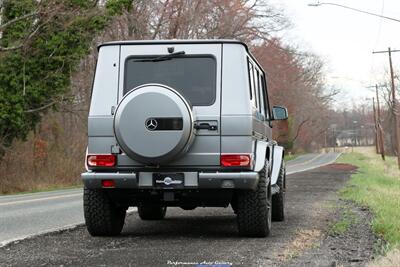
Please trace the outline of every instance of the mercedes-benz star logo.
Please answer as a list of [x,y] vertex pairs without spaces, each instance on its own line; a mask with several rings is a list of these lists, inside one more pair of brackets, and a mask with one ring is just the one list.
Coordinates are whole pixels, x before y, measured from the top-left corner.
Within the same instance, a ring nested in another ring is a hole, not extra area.
[[151,131],[153,131],[157,128],[158,124],[157,120],[153,118],[149,118],[151,119],[147,119],[145,123],[146,128]]

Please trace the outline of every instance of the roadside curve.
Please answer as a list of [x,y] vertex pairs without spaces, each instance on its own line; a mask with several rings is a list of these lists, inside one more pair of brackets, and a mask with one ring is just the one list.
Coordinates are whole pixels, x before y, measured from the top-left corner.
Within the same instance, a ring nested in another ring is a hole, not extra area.
[[[45,192],[13,195],[0,196],[0,247],[14,241],[31,237],[40,234],[72,228],[84,223],[83,216],[82,189],[69,189],[67,190],[61,190]],[[287,174],[292,174],[308,170],[329,164],[335,161],[340,154],[336,153],[329,153],[325,154],[308,154],[302,155],[291,161],[287,162]],[[129,209],[130,213],[136,209]]]

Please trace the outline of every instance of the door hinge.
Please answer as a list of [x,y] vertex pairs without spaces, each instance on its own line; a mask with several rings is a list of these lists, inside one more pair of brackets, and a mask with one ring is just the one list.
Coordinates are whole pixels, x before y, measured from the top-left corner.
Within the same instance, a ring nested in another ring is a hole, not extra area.
[[112,145],[111,148],[111,154],[121,154],[121,150],[119,146],[117,145]]

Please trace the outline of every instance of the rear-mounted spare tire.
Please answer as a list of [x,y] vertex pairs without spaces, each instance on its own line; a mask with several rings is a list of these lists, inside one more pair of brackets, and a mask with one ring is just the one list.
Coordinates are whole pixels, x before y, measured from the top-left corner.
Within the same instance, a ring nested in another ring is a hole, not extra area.
[[146,84],[135,88],[126,94],[117,107],[114,118],[114,128],[115,136],[119,145],[126,154],[133,159],[140,162],[150,164],[160,164],[165,163],[177,158],[186,151],[187,151],[193,138],[193,116],[190,106],[183,96],[173,89],[165,85],[157,84]]

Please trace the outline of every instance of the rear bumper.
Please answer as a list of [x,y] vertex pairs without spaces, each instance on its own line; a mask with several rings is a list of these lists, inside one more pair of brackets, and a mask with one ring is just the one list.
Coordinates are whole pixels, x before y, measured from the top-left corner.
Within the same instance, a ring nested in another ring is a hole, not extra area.
[[[245,189],[254,190],[258,184],[259,176],[257,172],[206,172],[184,172],[185,179],[184,184],[184,189]],[[115,184],[115,188],[128,189],[154,189],[153,185],[152,174],[151,172],[129,173],[115,173],[93,172],[86,172],[81,174],[81,177],[86,188],[95,189],[102,188],[102,180],[114,180]]]

